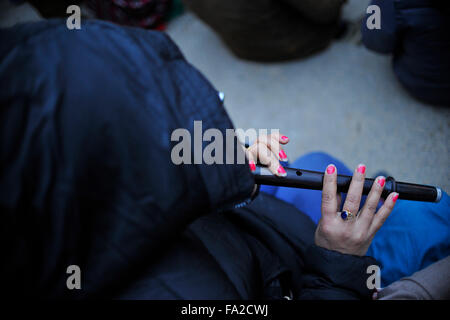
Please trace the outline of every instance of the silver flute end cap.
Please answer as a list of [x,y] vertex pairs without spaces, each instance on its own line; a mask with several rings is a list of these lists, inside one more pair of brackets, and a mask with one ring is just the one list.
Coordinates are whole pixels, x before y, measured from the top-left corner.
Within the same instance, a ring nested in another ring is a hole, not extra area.
[[440,202],[440,201],[442,197],[442,190],[438,187],[436,187],[437,194],[435,202],[437,203]]

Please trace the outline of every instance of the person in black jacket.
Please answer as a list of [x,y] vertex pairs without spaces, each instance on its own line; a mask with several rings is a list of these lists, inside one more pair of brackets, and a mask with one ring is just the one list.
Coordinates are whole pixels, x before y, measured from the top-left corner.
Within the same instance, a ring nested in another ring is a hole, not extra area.
[[[249,164],[175,165],[171,160],[171,133],[179,127],[192,132],[194,120],[203,120],[203,130],[216,128],[225,135],[225,130],[233,127],[214,88],[197,70],[187,63],[178,49],[165,34],[95,21],[84,22],[81,31],[69,31],[64,20],[52,20],[0,30],[0,192],[2,272],[2,291],[10,297],[27,296],[48,298],[195,299],[281,299],[285,297],[299,299],[371,299],[374,289],[367,286],[368,268],[379,263],[365,254],[373,236],[391,211],[398,195],[392,193],[378,212],[374,214],[383,186],[376,182],[358,218],[343,220],[338,211],[339,197],[336,192],[336,168],[331,164],[326,170],[322,207],[322,218],[317,228],[308,217],[289,204],[263,193],[255,197],[255,187]],[[284,176],[278,160],[283,160],[282,145],[288,142],[283,136],[260,136],[256,144],[246,149],[247,156],[254,161],[270,161],[273,173]],[[365,171],[357,167],[344,207],[356,215],[360,202]],[[69,290],[67,269],[74,265],[81,269],[81,289]],[[235,141],[235,154],[243,148]]]
[[393,55],[393,66],[395,74],[400,82],[412,96],[424,102],[435,105],[450,106],[450,5],[448,1],[434,0],[373,0],[371,4],[380,7],[380,28],[367,27],[368,19],[371,26],[374,17],[372,13],[367,15],[362,25],[363,42],[368,49],[381,53]]

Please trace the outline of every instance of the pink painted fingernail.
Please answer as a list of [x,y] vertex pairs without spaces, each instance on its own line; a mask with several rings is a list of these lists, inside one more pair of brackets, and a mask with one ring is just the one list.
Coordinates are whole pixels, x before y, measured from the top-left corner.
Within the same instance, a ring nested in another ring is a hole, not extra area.
[[249,163],[250,168],[253,173],[256,169],[256,166],[254,161],[250,160]]
[[279,175],[283,176],[287,175],[285,169],[281,166],[279,166],[277,171]]
[[290,140],[289,139],[287,136],[283,136],[282,135],[281,140],[286,141]]
[[333,165],[329,165],[326,170],[327,174],[333,174],[335,171],[335,166]]
[[394,203],[398,200],[399,194],[397,193],[393,196],[392,200]]
[[361,165],[358,166],[357,171],[358,172],[362,174],[364,174],[366,170],[366,166],[361,164]]
[[385,179],[386,178],[382,177],[378,179],[377,182],[378,183],[380,187],[384,187],[385,183]]
[[286,160],[287,158],[287,157],[286,153],[282,150],[279,152],[279,156],[281,160]]

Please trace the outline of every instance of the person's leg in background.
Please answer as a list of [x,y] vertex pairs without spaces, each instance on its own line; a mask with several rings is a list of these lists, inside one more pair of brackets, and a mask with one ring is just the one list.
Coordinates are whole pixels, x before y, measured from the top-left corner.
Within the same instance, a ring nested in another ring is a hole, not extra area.
[[[318,23],[308,17],[289,1],[269,0],[184,0],[185,5],[201,19],[217,32],[236,56],[245,59],[259,61],[276,61],[306,57],[327,47],[339,30],[339,19],[340,11],[343,1],[339,0],[329,1],[338,3],[338,6],[334,5],[325,6],[320,13],[337,18],[323,23]],[[333,11],[332,15],[327,11]]]
[[340,19],[341,11],[343,4],[348,0],[281,0],[284,2],[289,4],[300,12],[301,12],[303,16],[317,24],[330,24],[335,22]]
[[377,299],[384,300],[450,300],[450,256],[445,258],[436,262],[422,270],[417,272],[410,276],[406,277],[394,282],[377,293]]
[[380,230],[376,234],[367,254],[374,257],[382,263],[381,276],[381,283],[383,287],[401,278],[408,276],[449,255],[450,255],[450,198],[445,192],[440,202],[438,203],[398,200],[394,209]]

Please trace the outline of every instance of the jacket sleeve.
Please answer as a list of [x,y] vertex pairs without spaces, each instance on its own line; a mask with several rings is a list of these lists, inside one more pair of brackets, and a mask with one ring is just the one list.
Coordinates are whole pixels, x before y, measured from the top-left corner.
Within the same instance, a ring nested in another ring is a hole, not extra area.
[[378,265],[377,261],[371,257],[366,256],[362,257],[349,255],[325,249],[312,244],[308,249],[305,258],[305,262],[302,291],[300,293],[298,299],[311,300],[325,299],[327,300],[334,299],[338,300],[371,299],[375,290],[368,288],[367,281],[370,275],[367,272],[368,267],[372,265]]
[[362,39],[365,46],[369,49],[379,53],[386,54],[393,53],[396,48],[398,39],[398,29],[399,23],[394,1],[392,0],[373,0],[370,5],[377,5],[380,9],[380,18],[381,24],[380,29],[369,29],[367,24],[373,13],[367,13],[361,25]]
[[[1,248],[7,262],[0,269],[5,277],[5,293],[46,297],[107,297],[129,282],[129,278],[138,272],[144,260],[147,266],[165,252],[190,223],[201,216],[228,206],[243,203],[251,197],[254,181],[247,164],[209,164],[193,161],[195,144],[203,148],[208,145],[201,136],[209,129],[214,129],[224,137],[233,126],[214,88],[199,72],[186,61],[174,43],[163,33],[123,27],[100,21],[84,22],[83,32],[68,32],[64,20],[51,20],[0,31],[0,81],[3,85],[0,91],[0,172]],[[81,290],[67,290],[68,265],[79,265],[82,275]],[[190,163],[175,165],[172,156],[173,147],[184,142]],[[229,145],[237,154],[239,147],[234,136],[233,143],[220,145],[222,155]],[[172,135],[178,128],[187,134],[182,141],[173,141]],[[196,133],[194,121],[201,121],[201,131]]]

